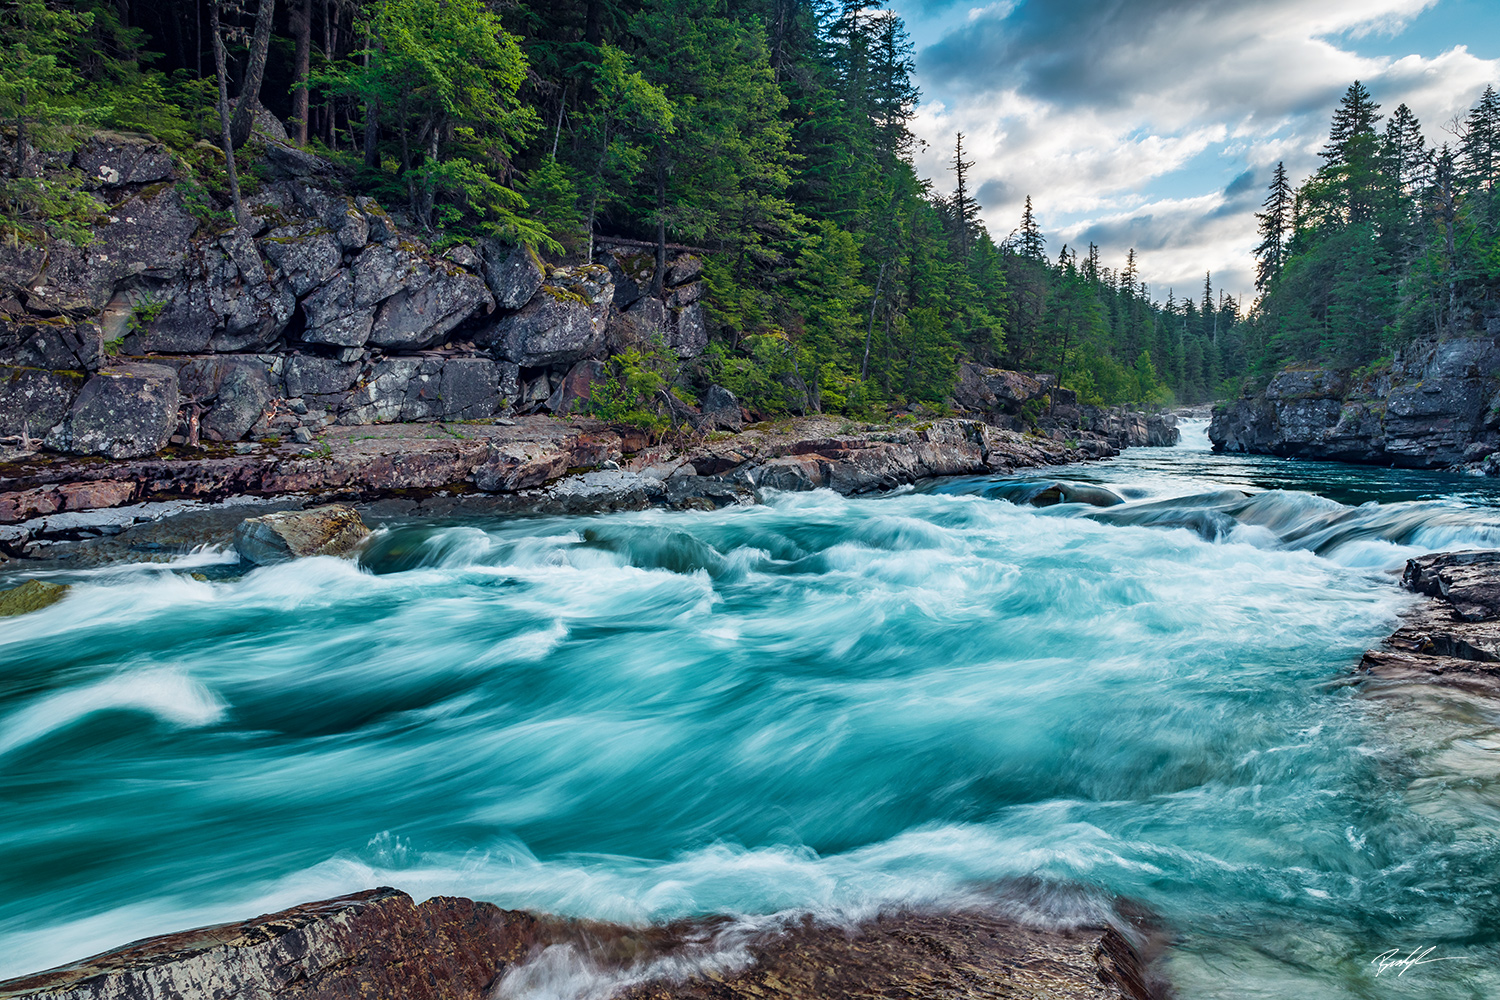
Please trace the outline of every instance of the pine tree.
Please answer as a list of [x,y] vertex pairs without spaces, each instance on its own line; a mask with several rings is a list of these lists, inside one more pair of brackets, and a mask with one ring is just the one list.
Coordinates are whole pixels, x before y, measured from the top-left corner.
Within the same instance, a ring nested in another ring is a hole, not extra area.
[[1478,102],[1465,120],[1460,147],[1460,155],[1466,182],[1475,187],[1493,191],[1500,169],[1500,97],[1492,86],[1487,86]]
[[1286,245],[1291,233],[1292,224],[1293,194],[1283,162],[1278,162],[1262,212],[1256,214],[1261,242],[1256,248],[1256,289],[1262,291],[1269,288],[1285,265]]
[[956,176],[956,188],[951,202],[955,225],[956,248],[959,259],[965,263],[969,261],[972,232],[980,207],[975,199],[970,196],[967,182],[968,172],[976,163],[964,160],[963,133],[959,132],[956,137],[954,159],[949,163]]
[[1018,251],[1022,257],[1040,261],[1045,261],[1045,240],[1034,217],[1032,198],[1027,195],[1020,228],[1018,234]]
[[1387,124],[1384,145],[1384,153],[1388,163],[1387,169],[1398,191],[1404,192],[1411,185],[1420,183],[1425,173],[1428,159],[1425,140],[1418,121],[1407,105],[1403,103],[1395,110]]
[[1328,167],[1348,166],[1356,154],[1357,146],[1361,138],[1375,135],[1375,128],[1382,116],[1377,113],[1380,106],[1374,103],[1371,94],[1357,79],[1346,91],[1333,117],[1328,143],[1320,154]]

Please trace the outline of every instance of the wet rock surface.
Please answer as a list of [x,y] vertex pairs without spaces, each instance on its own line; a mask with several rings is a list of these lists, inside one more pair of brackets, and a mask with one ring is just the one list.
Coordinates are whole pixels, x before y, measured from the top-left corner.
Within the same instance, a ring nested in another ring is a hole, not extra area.
[[1388,369],[1357,378],[1330,369],[1296,369],[1279,372],[1258,396],[1231,401],[1216,410],[1208,433],[1216,450],[1430,469],[1462,467],[1489,475],[1500,474],[1500,346],[1494,337],[1473,337],[1414,342],[1399,352]]
[[341,556],[354,552],[371,533],[355,510],[345,505],[326,505],[305,510],[269,513],[245,519],[234,531],[234,547],[242,559],[260,566],[291,559],[322,555]]
[[0,591],[0,617],[10,617],[28,613],[50,606],[63,598],[69,589],[69,585],[33,580],[26,581],[18,586]]
[[1438,683],[1500,698],[1500,550],[1476,550],[1422,556],[1408,561],[1403,577],[1404,586],[1428,597],[1406,613],[1401,627],[1378,648],[1365,653],[1358,670],[1362,675],[1387,681]]
[[803,920],[747,931],[718,919],[638,929],[540,916],[455,897],[435,897],[418,904],[398,889],[378,888],[237,922],[150,938],[49,971],[0,983],[0,999],[110,1000],[256,997],[280,1000],[357,1000],[397,996],[409,1000],[481,1000],[563,965],[590,977],[593,995],[657,1000],[752,997],[806,1000],[882,996],[887,997],[1148,1000],[1163,994],[1137,948],[1113,926],[1042,930],[985,911],[885,913],[854,927]]

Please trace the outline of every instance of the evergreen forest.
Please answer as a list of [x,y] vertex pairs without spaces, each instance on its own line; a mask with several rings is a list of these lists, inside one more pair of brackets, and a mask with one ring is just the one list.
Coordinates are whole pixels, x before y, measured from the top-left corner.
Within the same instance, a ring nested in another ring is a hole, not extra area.
[[1216,400],[1287,362],[1371,363],[1414,334],[1473,328],[1500,275],[1494,183],[1500,168],[1500,101],[1490,89],[1447,147],[1430,148],[1410,111],[1399,107],[1384,124],[1372,97],[1356,82],[1339,106],[1321,170],[1295,190],[1280,167],[1261,217],[1257,303],[1251,308],[1215,289],[1210,274],[1192,294],[1153,299],[1131,248],[1048,246],[1029,200],[1013,231],[991,233],[981,221],[962,134],[948,139],[946,174],[924,179],[913,168],[914,50],[900,17],[874,2],[816,0],[0,0],[0,156],[0,224],[9,240],[88,239],[86,197],[27,162],[32,150],[61,149],[85,127],[147,132],[174,149],[206,214],[232,224],[242,188],[257,183],[249,141],[256,101],[286,124],[293,141],[342,165],[352,187],[405,216],[437,246],[489,235],[528,245],[557,263],[590,261],[600,238],[703,249],[712,344],[701,365],[760,409],[775,410],[779,374],[794,369],[812,383],[823,410],[861,416],[912,406],[942,407],[962,361],[1052,374],[1087,402],[1161,404]]

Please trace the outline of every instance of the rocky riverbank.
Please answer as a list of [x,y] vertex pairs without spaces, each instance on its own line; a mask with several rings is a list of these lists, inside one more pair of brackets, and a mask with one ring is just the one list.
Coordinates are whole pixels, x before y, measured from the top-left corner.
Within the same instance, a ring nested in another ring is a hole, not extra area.
[[397,889],[379,888],[233,923],[151,938],[64,967],[0,983],[0,1000],[123,1000],[141,997],[176,1000],[209,996],[315,1000],[362,1000],[369,997],[401,997],[410,1000],[487,1000],[491,997],[521,997],[567,983],[588,995],[660,1000],[699,998],[781,998],[802,1000],[889,996],[1145,1000],[1166,995],[1150,971],[1151,937],[1126,921],[1038,926],[989,910],[890,912],[852,926],[819,922],[809,918],[699,920],[643,929],[535,915],[460,898],[436,897],[419,904]]
[[1417,342],[1397,353],[1389,364],[1353,374],[1330,368],[1300,368],[1278,372],[1261,393],[1224,404],[1215,411],[1208,433],[1216,450],[1428,469],[1462,469],[1492,476],[1500,472],[1500,323],[1483,335]]
[[[832,488],[847,495],[882,490],[934,476],[992,473],[1104,457],[1117,453],[1116,445],[1145,444],[1146,415],[1106,414],[1126,428],[1114,439],[1091,431],[1016,432],[980,420],[953,418],[874,425],[824,417],[804,417],[753,425],[741,431],[688,435],[654,443],[639,431],[578,418],[563,420],[541,415],[465,424],[393,424],[328,428],[317,451],[273,442],[112,461],[35,452],[0,465],[0,554],[9,559],[55,558],[80,541],[109,540],[133,527],[207,503],[284,500],[294,505],[332,501],[357,501],[375,515],[441,513],[585,513],[656,506],[710,508],[755,501],[758,490]],[[194,544],[216,541],[234,524],[223,520]],[[1173,428],[1156,416],[1151,426]]]
[[1405,614],[1403,625],[1378,648],[1365,653],[1359,668],[1361,674],[1383,681],[1435,683],[1493,697],[1500,696],[1500,550],[1475,550],[1429,555],[1407,561],[1402,584],[1428,598]]

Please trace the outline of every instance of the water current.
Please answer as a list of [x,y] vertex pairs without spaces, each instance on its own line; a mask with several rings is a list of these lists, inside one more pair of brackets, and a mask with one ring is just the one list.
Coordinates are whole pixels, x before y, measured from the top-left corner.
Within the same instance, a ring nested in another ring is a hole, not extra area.
[[[142,937],[380,885],[639,924],[712,913],[857,919],[883,906],[1002,899],[1027,884],[1030,920],[1094,919],[1118,897],[1157,913],[1174,938],[1165,969],[1182,998],[1500,997],[1500,708],[1455,694],[1350,684],[1360,653],[1390,632],[1407,601],[1392,575],[1415,552],[1500,545],[1500,488],[1463,476],[1211,454],[1198,420],[1175,449],[1133,449],[1109,462],[939,483],[857,500],[819,491],[711,513],[654,511],[586,517],[386,522],[358,563],[322,558],[239,573],[228,553],[51,574],[75,587],[59,605],[0,623],[0,978],[33,971]],[[1125,503],[1030,505],[1057,481],[1064,499],[1107,488]],[[1381,953],[1428,948],[1428,964],[1381,970]],[[582,990],[550,979],[529,984],[535,996]]]

